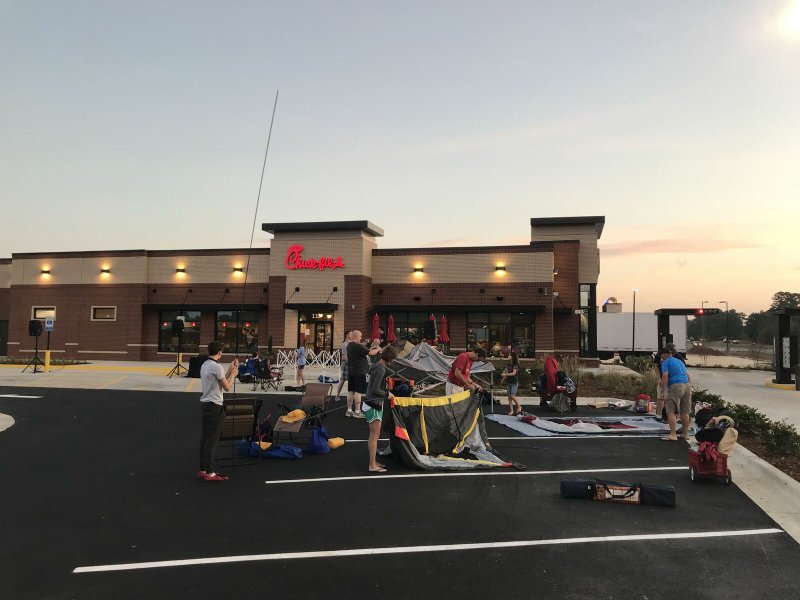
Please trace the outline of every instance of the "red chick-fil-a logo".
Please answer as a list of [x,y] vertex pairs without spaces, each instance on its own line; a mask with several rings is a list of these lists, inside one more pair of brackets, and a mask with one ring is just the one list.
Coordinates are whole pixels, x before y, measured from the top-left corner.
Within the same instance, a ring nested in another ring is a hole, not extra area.
[[318,259],[303,259],[301,254],[303,250],[303,246],[295,244],[289,247],[286,257],[285,262],[287,269],[291,270],[300,269],[318,269],[322,271],[327,268],[332,270],[338,268],[344,268],[345,266],[341,256],[334,257],[321,257]]

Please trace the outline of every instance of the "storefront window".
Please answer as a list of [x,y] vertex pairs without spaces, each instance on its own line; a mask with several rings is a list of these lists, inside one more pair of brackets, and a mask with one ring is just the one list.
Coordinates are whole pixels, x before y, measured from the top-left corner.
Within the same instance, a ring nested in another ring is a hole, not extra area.
[[534,315],[530,313],[467,313],[467,348],[477,345],[484,347],[490,355],[499,355],[501,347],[508,342],[512,343],[512,348],[521,357],[533,357],[535,352],[534,339]]
[[[195,353],[199,352],[200,339],[201,311],[160,311],[158,352],[176,352]],[[172,336],[173,322],[180,317],[184,320],[184,328],[182,336]]]
[[[424,330],[424,325],[430,316],[431,312],[403,312],[399,313],[391,313],[394,319],[395,331],[395,336],[397,340],[406,340],[412,344],[416,345],[425,339]],[[387,331],[388,313],[381,316],[381,326]],[[437,330],[440,325],[442,313],[435,314],[437,325]],[[449,315],[445,314],[444,316],[449,319]]]
[[257,311],[247,311],[225,310],[216,312],[215,339],[223,344],[223,352],[245,352],[252,353],[258,350],[259,315]]
[[579,348],[580,356],[588,356],[590,353],[589,335],[590,327],[589,321],[590,307],[590,296],[591,286],[587,284],[581,284],[579,287],[580,309]]

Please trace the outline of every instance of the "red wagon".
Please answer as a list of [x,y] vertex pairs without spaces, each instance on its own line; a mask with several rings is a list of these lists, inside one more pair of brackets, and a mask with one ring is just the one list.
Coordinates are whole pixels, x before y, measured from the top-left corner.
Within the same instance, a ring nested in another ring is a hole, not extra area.
[[720,453],[717,454],[716,460],[710,461],[705,458],[702,453],[689,449],[689,474],[691,481],[695,481],[699,477],[714,477],[723,478],[728,486],[732,481],[732,477],[731,472],[727,465],[728,455]]

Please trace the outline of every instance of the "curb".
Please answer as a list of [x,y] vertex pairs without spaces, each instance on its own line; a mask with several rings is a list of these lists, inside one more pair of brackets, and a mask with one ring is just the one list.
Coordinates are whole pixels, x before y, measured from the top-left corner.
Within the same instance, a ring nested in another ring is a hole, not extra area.
[[729,457],[729,464],[734,476],[734,483],[752,500],[785,530],[795,541],[800,542],[800,483],[765,461],[741,445],[737,445]]
[[0,413],[0,432],[1,432],[9,428],[15,424],[15,420],[11,416]]

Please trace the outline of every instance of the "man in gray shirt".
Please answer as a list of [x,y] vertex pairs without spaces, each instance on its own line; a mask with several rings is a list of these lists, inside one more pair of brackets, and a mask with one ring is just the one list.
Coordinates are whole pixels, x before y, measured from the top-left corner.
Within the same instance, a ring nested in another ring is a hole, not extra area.
[[238,359],[234,359],[226,371],[219,362],[222,356],[223,344],[218,341],[213,341],[208,344],[208,359],[203,364],[200,371],[202,394],[200,401],[202,416],[202,427],[200,443],[200,470],[197,478],[207,481],[224,481],[229,478],[217,473],[217,448],[224,421],[223,392],[231,390],[238,372]]

